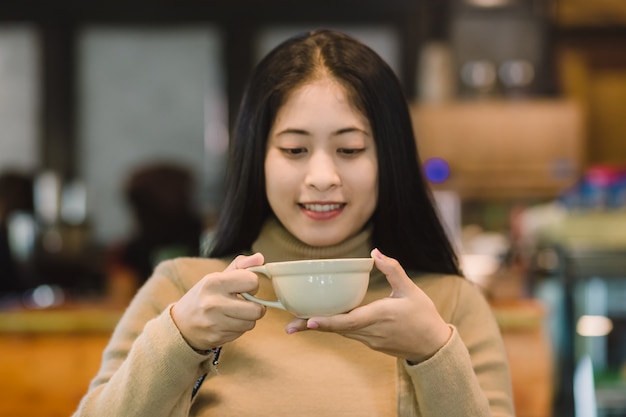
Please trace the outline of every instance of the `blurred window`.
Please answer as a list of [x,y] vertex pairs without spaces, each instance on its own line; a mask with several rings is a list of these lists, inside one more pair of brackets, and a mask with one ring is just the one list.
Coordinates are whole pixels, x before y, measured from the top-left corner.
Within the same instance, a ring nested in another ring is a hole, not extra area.
[[227,120],[220,33],[209,26],[118,27],[89,26],[79,35],[78,64],[79,166],[80,176],[84,179],[88,195],[88,209],[93,222],[96,240],[106,244],[127,235],[133,223],[123,199],[123,192],[120,186],[136,166],[160,160],[173,161],[187,167],[200,182],[198,188],[201,192],[197,204],[203,206],[217,206],[227,142]]
[[36,168],[39,162],[38,139],[40,127],[38,118],[39,98],[39,47],[35,28],[25,25],[14,25],[2,24],[0,28],[0,127],[0,171],[8,167],[29,170]]

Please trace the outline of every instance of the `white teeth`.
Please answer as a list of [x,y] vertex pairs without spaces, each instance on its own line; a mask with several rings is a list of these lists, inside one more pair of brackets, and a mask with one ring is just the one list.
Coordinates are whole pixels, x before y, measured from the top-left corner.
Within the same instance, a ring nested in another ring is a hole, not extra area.
[[339,209],[341,206],[341,204],[303,204],[304,208],[311,211],[320,212],[326,212]]

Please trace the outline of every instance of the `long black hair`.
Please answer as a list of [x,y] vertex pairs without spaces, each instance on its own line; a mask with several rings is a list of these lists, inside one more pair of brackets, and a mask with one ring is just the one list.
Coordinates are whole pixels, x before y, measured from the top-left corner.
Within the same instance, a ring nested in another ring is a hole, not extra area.
[[272,213],[265,192],[264,162],[268,135],[277,113],[289,94],[302,84],[321,76],[329,76],[341,83],[348,93],[352,102],[369,120],[377,147],[379,199],[371,220],[373,227],[373,245],[400,262],[405,269],[429,272],[460,274],[457,258],[437,215],[430,193],[422,174],[408,105],[400,84],[392,69],[370,48],[346,34],[329,30],[317,30],[288,39],[271,51],[255,68],[246,88],[231,140],[224,199],[209,256],[220,257],[248,251],[257,237],[264,222]]

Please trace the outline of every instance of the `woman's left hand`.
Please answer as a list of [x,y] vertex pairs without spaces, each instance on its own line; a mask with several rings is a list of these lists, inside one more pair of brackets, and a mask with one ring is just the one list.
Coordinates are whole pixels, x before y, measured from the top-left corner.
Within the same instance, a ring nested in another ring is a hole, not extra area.
[[348,313],[325,317],[314,317],[307,319],[294,319],[285,327],[288,333],[310,329],[327,332],[334,332],[349,338],[360,341],[372,349],[415,363],[423,361],[436,353],[447,341],[451,334],[451,329],[439,314],[431,299],[410,279],[398,261],[382,254],[378,249],[374,249],[371,254],[377,267],[386,277],[392,288],[391,294],[387,297],[357,308]]

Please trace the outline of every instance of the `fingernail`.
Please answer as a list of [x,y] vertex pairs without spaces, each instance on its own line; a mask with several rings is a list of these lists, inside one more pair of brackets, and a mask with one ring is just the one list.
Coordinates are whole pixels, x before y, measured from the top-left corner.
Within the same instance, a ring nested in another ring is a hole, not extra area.
[[378,248],[374,248],[371,253],[371,256],[381,260],[383,259],[383,255],[382,254]]
[[307,324],[307,328],[312,329],[316,329],[320,326],[319,325],[317,322],[313,321],[308,321]]
[[297,332],[297,329],[293,327],[289,327],[291,328],[287,328],[286,331],[287,334],[292,334]]

